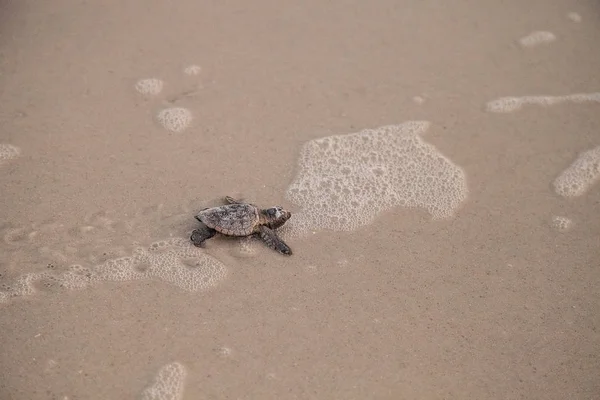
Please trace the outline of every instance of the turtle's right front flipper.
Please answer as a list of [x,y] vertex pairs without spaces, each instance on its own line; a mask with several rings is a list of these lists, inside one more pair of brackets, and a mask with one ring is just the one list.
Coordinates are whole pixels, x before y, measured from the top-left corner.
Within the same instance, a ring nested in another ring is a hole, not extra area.
[[292,255],[292,251],[288,245],[281,239],[277,235],[275,231],[263,225],[259,227],[260,231],[259,232],[260,238],[265,242],[267,246],[285,255]]

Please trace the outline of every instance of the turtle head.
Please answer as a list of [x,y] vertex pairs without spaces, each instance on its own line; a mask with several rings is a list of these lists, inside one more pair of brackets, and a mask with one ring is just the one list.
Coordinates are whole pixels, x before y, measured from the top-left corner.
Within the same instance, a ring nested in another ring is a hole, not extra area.
[[291,212],[288,211],[279,206],[275,206],[264,210],[265,221],[265,225],[273,229],[275,229],[283,225],[291,216]]

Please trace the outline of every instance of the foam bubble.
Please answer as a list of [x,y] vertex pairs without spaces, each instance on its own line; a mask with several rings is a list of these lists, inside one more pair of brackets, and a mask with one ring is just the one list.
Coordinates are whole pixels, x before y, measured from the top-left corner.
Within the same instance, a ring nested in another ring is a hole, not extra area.
[[570,12],[567,14],[567,18],[574,22],[578,23],[582,21],[582,16],[575,12]]
[[556,40],[556,36],[552,33],[548,31],[535,31],[524,37],[518,40],[522,47],[531,47],[536,46],[542,44],[547,44]]
[[19,157],[21,153],[21,151],[19,147],[9,144],[0,144],[0,164],[4,161],[8,161]]
[[191,111],[185,108],[181,107],[175,107],[171,108],[167,108],[162,110],[157,114],[157,118],[160,124],[166,129],[173,132],[178,132],[182,131],[188,127],[191,123],[192,117]]
[[346,135],[335,135],[313,140],[303,146],[299,159],[299,170],[296,177],[287,190],[286,197],[303,208],[300,212],[294,213],[291,219],[280,229],[284,235],[304,234],[317,228],[344,231],[348,231],[371,223],[381,212],[396,206],[425,208],[434,219],[450,218],[467,195],[466,177],[464,171],[444,156],[433,146],[423,141],[419,135],[427,130],[430,124],[423,121],[411,121],[398,125],[390,125]]
[[506,113],[518,110],[523,106],[524,102],[523,98],[513,97],[504,97],[488,102],[486,106],[487,111],[491,112],[500,113]]
[[420,96],[416,96],[414,97],[413,98],[413,102],[419,105],[421,105],[425,102],[425,98],[424,98]]
[[578,103],[591,102],[600,102],[600,92],[594,92],[590,93],[581,93],[559,96],[534,96],[512,97],[504,97],[496,99],[487,103],[486,108],[487,112],[502,113],[506,113],[520,110],[524,105],[529,104],[544,106],[548,106],[568,102]]
[[188,66],[184,69],[184,73],[188,75],[196,75],[200,74],[201,70],[202,70],[200,66],[196,65],[191,65],[189,66]]
[[214,350],[216,350],[216,351],[219,355],[227,357],[231,355],[232,353],[232,349],[227,347],[220,347]]
[[166,365],[161,368],[155,377],[152,383],[141,392],[141,400],[179,400],[183,398],[185,380],[187,372],[184,366],[178,362],[174,362]]
[[14,284],[4,292],[0,292],[0,302],[16,297],[36,294],[36,284],[41,282],[45,287],[49,281],[55,286],[70,290],[86,288],[91,285],[107,281],[128,281],[148,279],[164,281],[186,291],[192,292],[203,291],[215,286],[226,277],[227,271],[226,266],[216,259],[208,255],[184,238],[173,238],[152,243],[148,248],[138,247],[132,256],[120,257],[108,260],[93,267],[85,267],[77,264],[71,266],[64,272],[59,274],[52,271],[27,273],[17,278]]
[[566,231],[570,229],[572,225],[572,220],[566,217],[560,216],[554,216],[552,219],[552,226],[556,229],[560,231]]
[[157,95],[162,91],[164,84],[162,80],[155,78],[151,78],[147,79],[142,79],[138,81],[135,85],[135,89],[140,93],[146,95]]
[[600,145],[590,150],[581,153],[574,162],[557,177],[553,183],[555,191],[559,196],[570,197],[579,196],[583,194],[596,182],[600,179]]

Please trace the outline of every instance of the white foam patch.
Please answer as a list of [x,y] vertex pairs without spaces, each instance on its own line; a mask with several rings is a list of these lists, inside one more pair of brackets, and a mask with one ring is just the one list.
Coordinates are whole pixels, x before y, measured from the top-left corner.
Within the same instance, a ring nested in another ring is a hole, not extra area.
[[187,372],[184,366],[179,363],[176,362],[163,366],[159,371],[151,384],[143,390],[140,396],[142,400],[179,400],[183,398],[185,382]]
[[184,70],[184,73],[191,76],[194,75],[199,75],[202,70],[200,66],[196,65],[189,65],[191,66],[187,66]]
[[575,12],[570,12],[567,14],[567,18],[574,22],[579,23],[582,21],[582,16]]
[[546,31],[535,31],[526,36],[519,39],[519,43],[524,47],[532,47],[537,46],[543,44],[547,44],[552,42],[556,40],[556,36],[552,32]]
[[419,135],[425,132],[430,124],[424,121],[411,121],[398,125],[390,125],[346,135],[335,135],[313,140],[305,144],[300,152],[298,174],[287,190],[286,195],[289,200],[303,207],[280,230],[286,236],[306,233],[314,230],[327,229],[341,231],[350,231],[374,221],[381,212],[396,206],[425,208],[435,219],[450,218],[466,197],[468,193],[465,172],[443,155],[433,146],[423,141]]
[[552,219],[552,226],[556,229],[560,231],[565,231],[569,230],[572,226],[573,224],[572,220],[566,217],[560,216],[554,216]]
[[166,129],[173,132],[180,132],[187,128],[190,124],[192,119],[192,115],[191,111],[185,108],[181,107],[174,107],[172,108],[167,108],[160,111],[157,115],[158,122]]
[[0,144],[0,163],[4,161],[7,161],[18,158],[20,156],[21,152],[20,148],[16,146],[9,144]]
[[162,91],[164,84],[162,80],[155,78],[151,78],[147,79],[142,79],[138,81],[135,85],[135,89],[140,93],[146,95],[157,95]]
[[186,291],[194,292],[207,290],[215,286],[227,276],[227,270],[224,264],[208,255],[184,238],[173,238],[153,243],[149,248],[137,248],[132,256],[111,259],[93,267],[86,267],[79,265],[72,265],[64,273],[58,274],[51,271],[29,273],[22,275],[6,290],[0,293],[0,302],[7,301],[11,298],[36,294],[36,284],[41,284],[47,287],[58,287],[66,289],[82,289],[91,285],[107,281],[129,281],[147,279],[164,281]]
[[592,93],[578,93],[569,95],[557,96],[534,96],[512,97],[504,97],[496,99],[487,103],[486,108],[487,112],[504,113],[513,112],[519,110],[525,105],[529,104],[543,106],[549,106],[569,102],[575,103],[596,102],[600,102],[600,92],[594,92]]
[[575,161],[556,178],[553,184],[556,193],[565,197],[573,197],[582,195],[595,183],[600,179],[600,146],[584,152],[579,155]]

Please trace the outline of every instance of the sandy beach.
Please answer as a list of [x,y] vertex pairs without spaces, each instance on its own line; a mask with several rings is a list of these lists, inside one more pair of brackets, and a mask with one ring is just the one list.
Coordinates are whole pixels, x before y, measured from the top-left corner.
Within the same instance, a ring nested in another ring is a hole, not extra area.
[[[0,399],[31,400],[133,399],[156,400],[227,399],[600,399],[600,128],[600,7],[595,1],[531,2],[338,1],[130,1],[123,4],[72,0],[0,1],[0,209]],[[199,210],[223,204],[224,195],[240,198],[265,208],[278,205],[292,211],[292,218],[278,232],[294,252],[289,258],[270,249],[257,238],[213,237],[200,249],[189,240]]]

